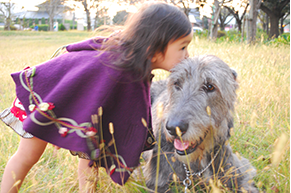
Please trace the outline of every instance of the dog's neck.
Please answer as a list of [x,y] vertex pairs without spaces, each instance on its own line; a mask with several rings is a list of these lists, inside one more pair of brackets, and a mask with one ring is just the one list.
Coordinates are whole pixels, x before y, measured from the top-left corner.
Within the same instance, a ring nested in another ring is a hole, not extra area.
[[[212,158],[210,162],[201,170],[197,172],[191,173],[191,167],[189,170],[186,164],[184,162],[183,165],[186,175],[186,177],[183,181],[183,183],[185,187],[185,192],[187,192],[188,187],[190,187],[192,182],[191,180],[191,176],[194,176],[201,177],[202,174],[212,165],[216,158],[219,153],[220,149],[219,147],[216,151],[215,155],[212,155]],[[212,151],[215,152],[215,151],[216,150]]]
[[[189,167],[187,167],[187,166],[184,162],[183,165],[187,176],[188,171],[189,173],[190,171],[190,175],[195,176],[196,176],[200,177],[214,162],[214,161],[219,153],[220,152],[220,148],[214,148],[214,149],[213,153],[215,152],[214,156],[213,154],[211,154],[210,155],[211,159],[207,164],[207,165],[200,170],[196,172],[191,173],[191,167],[189,171]],[[208,161],[208,158],[207,159]]]
[[[201,170],[197,172],[191,173],[191,167],[189,170],[186,164],[184,162],[183,165],[186,175],[186,177],[183,181],[183,183],[185,187],[185,192],[187,192],[188,187],[190,187],[192,182],[191,180],[191,176],[194,176],[201,177],[201,176],[214,162],[220,151],[220,149],[219,147],[216,151],[215,155],[211,155],[212,157],[211,161]],[[212,151],[215,152],[215,151],[216,150]]]

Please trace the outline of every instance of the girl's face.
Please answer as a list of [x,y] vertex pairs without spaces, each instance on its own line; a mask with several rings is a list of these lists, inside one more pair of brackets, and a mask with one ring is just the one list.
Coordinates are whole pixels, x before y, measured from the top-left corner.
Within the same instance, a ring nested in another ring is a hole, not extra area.
[[190,33],[190,34],[184,37],[178,39],[172,42],[169,42],[165,54],[161,53],[156,53],[152,59],[151,61],[152,63],[152,69],[159,69],[157,68],[163,69],[168,71],[181,61],[184,59],[189,57],[188,50],[188,46],[190,43],[193,37],[193,32]]

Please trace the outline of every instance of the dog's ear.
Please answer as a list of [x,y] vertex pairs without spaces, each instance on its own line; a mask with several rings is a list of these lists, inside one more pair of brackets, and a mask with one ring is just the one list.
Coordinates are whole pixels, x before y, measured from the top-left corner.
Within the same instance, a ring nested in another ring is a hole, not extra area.
[[231,70],[235,81],[237,79],[237,75],[238,75],[236,71],[232,68],[231,69]]

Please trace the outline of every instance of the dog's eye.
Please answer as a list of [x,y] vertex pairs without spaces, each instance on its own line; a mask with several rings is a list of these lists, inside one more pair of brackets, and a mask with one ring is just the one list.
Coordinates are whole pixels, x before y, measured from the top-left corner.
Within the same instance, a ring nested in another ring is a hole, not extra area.
[[176,90],[181,90],[181,86],[179,82],[177,80],[175,83],[174,81],[174,86]]
[[213,92],[215,89],[215,87],[211,84],[208,83],[203,86],[205,87],[203,87],[206,92]]

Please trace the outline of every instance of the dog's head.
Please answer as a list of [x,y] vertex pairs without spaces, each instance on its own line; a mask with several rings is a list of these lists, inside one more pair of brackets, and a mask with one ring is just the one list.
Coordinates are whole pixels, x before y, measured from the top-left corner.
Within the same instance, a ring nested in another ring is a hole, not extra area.
[[165,134],[167,139],[174,143],[177,154],[181,156],[199,151],[203,151],[211,148],[215,145],[225,142],[229,137],[229,130],[232,125],[232,113],[236,99],[236,90],[238,86],[236,79],[237,75],[235,71],[230,68],[227,64],[217,57],[212,55],[205,55],[186,59],[172,69],[168,81],[167,87],[169,98],[168,102],[164,109]]

